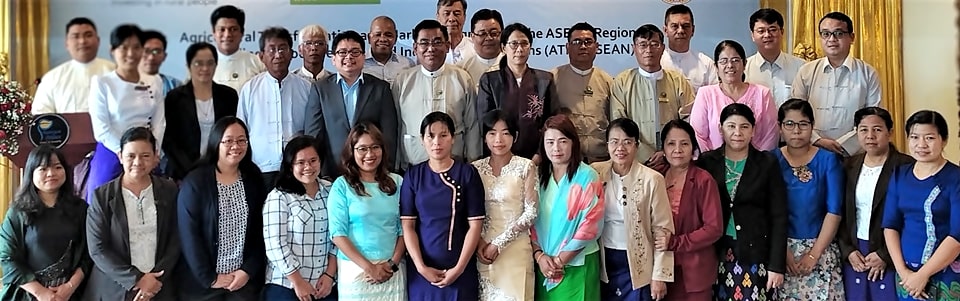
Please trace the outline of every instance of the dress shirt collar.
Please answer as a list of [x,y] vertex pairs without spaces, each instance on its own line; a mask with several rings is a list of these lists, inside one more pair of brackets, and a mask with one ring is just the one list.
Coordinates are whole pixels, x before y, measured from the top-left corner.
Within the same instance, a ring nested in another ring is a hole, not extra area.
[[308,77],[313,79],[317,79],[317,76],[321,74],[324,74],[326,70],[320,70],[322,71],[318,74],[314,74],[312,73],[304,67],[301,67],[300,70],[300,74],[301,74]]
[[476,56],[477,60],[482,63],[486,65],[491,65],[497,62],[503,57],[503,53],[502,52],[495,56],[496,57],[490,59],[486,59],[482,58],[478,53]]
[[594,68],[595,67],[592,67],[586,70],[581,70],[577,68],[572,65],[570,65],[570,67],[572,70],[574,72],[582,76],[586,76],[592,73]]
[[773,62],[767,61],[759,52],[755,55],[762,60],[762,62],[759,68],[761,71],[772,70],[777,70],[782,69],[786,62],[786,54],[781,51]]
[[232,54],[226,54],[220,51],[219,47],[217,50],[218,54],[218,58],[222,60],[232,60],[234,56],[238,54],[241,50],[238,50],[236,51]]
[[[337,78],[337,82],[341,84],[342,85],[346,85],[346,83],[344,77],[339,73],[336,74]],[[357,83],[362,84],[363,84],[364,80],[363,73],[361,73],[355,82],[351,85],[349,86],[353,86],[357,84]]]
[[655,80],[659,80],[662,79],[663,75],[663,70],[662,68],[659,70],[651,73],[646,71],[642,68],[638,67],[638,71],[641,76],[651,79]]
[[433,72],[427,70],[421,64],[421,72],[425,75],[432,78],[436,78],[440,76],[443,72],[445,68],[445,64],[439,68],[435,71],[431,71]]
[[[373,57],[372,53],[368,53],[366,56],[366,61],[373,62],[374,62],[380,65],[385,65],[385,64],[378,61]],[[399,58],[395,52],[394,51],[388,59],[388,63],[391,62],[399,62]]]
[[692,51],[689,50],[685,52],[680,52],[674,51],[668,47],[666,49],[672,60],[682,60],[690,58],[696,58],[696,54]]
[[834,68],[830,63],[828,58],[824,57],[823,59],[825,64],[824,65],[823,72],[829,72],[829,71],[834,69],[838,69],[841,67],[845,67],[849,70],[853,70],[855,66],[854,58],[848,55],[844,60],[840,67]]
[[75,60],[72,60],[70,61],[72,66],[77,67],[85,68],[89,67],[94,63],[96,62],[98,58],[95,57],[95,58],[86,63]]

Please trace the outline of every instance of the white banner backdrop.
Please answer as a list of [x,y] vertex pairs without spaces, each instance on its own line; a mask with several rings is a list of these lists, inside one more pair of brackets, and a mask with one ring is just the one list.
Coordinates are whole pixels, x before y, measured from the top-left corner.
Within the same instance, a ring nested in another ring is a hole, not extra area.
[[[185,49],[195,41],[212,41],[212,31],[208,17],[217,6],[229,4],[234,5],[246,11],[246,34],[240,48],[253,52],[259,51],[258,32],[269,26],[283,26],[293,33],[308,24],[320,24],[332,34],[351,29],[363,33],[368,32],[370,20],[379,15],[388,15],[397,22],[401,37],[395,49],[399,54],[415,58],[411,46],[411,29],[421,20],[435,18],[436,0],[134,0],[50,0],[50,62],[52,67],[70,59],[64,45],[66,22],[75,17],[88,17],[96,23],[101,41],[99,56],[109,59],[109,32],[119,24],[134,23],[145,29],[153,29],[163,32],[168,40],[168,56],[160,72],[180,78],[186,74]],[[577,22],[585,21],[600,29],[597,65],[613,75],[637,65],[632,53],[632,33],[638,26],[649,23],[662,27],[664,22],[664,12],[672,3],[685,2],[694,11],[696,28],[692,48],[712,57],[714,48],[720,40],[733,39],[744,45],[749,55],[756,51],[749,34],[749,16],[760,7],[757,0],[593,0],[589,1],[567,0],[468,0],[466,24],[475,11],[485,7],[500,11],[506,24],[521,22],[534,30],[533,53],[530,63],[533,68],[548,69],[567,63],[564,31]],[[296,53],[291,69],[301,65]],[[327,59],[327,69],[334,71]],[[464,25],[464,31],[469,31],[469,25]],[[314,5],[295,4],[309,2]]]

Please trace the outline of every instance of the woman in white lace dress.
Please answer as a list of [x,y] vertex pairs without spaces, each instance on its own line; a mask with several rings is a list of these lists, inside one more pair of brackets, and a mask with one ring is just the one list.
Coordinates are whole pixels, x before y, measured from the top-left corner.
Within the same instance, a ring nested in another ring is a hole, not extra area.
[[481,285],[481,300],[511,301],[516,300],[533,300],[534,288],[534,275],[529,230],[537,214],[538,198],[538,176],[536,167],[530,160],[519,156],[514,156],[511,150],[516,138],[518,129],[501,110],[495,110],[486,114],[483,119],[486,146],[490,152],[490,156],[472,163],[478,170],[484,184],[486,213],[481,242],[477,254]]

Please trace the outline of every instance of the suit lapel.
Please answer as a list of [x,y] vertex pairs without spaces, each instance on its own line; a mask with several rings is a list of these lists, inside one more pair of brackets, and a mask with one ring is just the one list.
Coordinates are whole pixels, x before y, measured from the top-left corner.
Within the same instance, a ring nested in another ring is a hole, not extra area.
[[[372,93],[371,86],[366,85],[362,82],[360,82],[358,87],[356,104],[355,105],[354,118],[359,119],[358,117],[360,113],[365,106],[369,101]],[[351,129],[355,120],[348,120],[348,123]]]
[[733,202],[736,203],[742,198],[743,194],[739,193],[744,184],[753,185],[752,183],[756,183],[759,179],[755,179],[754,176],[757,172],[757,165],[755,161],[757,154],[754,154],[755,150],[751,148],[748,153],[740,179],[740,180],[737,184],[737,193],[734,197]]
[[[165,231],[174,225],[169,225],[171,205],[166,201],[170,199],[165,196],[172,191],[168,191],[160,185],[160,182],[157,177],[151,176],[151,178],[153,189],[154,203],[156,207],[157,223],[157,250],[166,250],[166,243],[169,232]],[[156,252],[155,257],[156,262],[160,262],[162,257],[167,254],[161,254],[164,252]]]
[[346,113],[345,98],[344,100],[343,90],[337,79],[337,75],[331,75],[324,79],[326,88],[319,91],[323,96],[325,92],[327,93],[325,99],[330,100],[325,103],[321,103],[326,118],[336,120],[340,128],[351,129],[351,122]]
[[[196,98],[194,95],[194,88],[191,82],[186,85],[186,97],[182,98],[183,102],[181,106],[184,111],[182,113],[184,117],[188,122],[190,128],[193,132],[198,133],[200,129],[196,105]],[[200,145],[200,139],[197,139],[195,144]],[[199,135],[196,136],[199,138]]]
[[110,205],[117,224],[114,228],[120,232],[122,250],[121,254],[130,254],[129,228],[128,217],[126,214],[126,209],[125,204],[124,193],[121,180],[119,179],[113,182],[114,187],[111,190],[115,192],[115,197],[109,198]]
[[[879,176],[877,183],[889,183],[890,178],[897,167],[899,162],[898,153],[891,148],[887,159],[884,163]],[[887,185],[876,185],[876,187],[873,195],[872,210],[875,212],[879,205],[883,202],[886,195]],[[857,167],[857,176],[860,172],[859,168],[862,164]]]

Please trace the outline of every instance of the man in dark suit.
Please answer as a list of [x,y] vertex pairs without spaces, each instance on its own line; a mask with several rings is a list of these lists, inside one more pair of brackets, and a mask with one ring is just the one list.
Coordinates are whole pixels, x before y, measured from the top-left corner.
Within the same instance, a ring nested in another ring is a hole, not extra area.
[[397,139],[399,132],[396,106],[388,83],[375,77],[363,74],[365,44],[362,36],[354,31],[347,31],[336,35],[332,42],[334,54],[332,62],[338,73],[317,81],[313,85],[306,109],[305,133],[317,137],[328,155],[323,160],[323,177],[336,177],[340,175],[340,157],[352,126],[365,120],[374,123],[383,132],[385,141],[384,152],[396,163],[397,154]]

